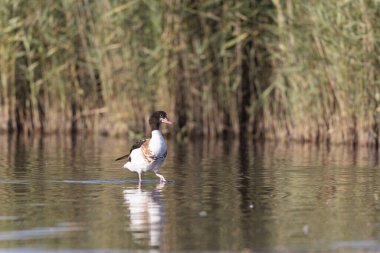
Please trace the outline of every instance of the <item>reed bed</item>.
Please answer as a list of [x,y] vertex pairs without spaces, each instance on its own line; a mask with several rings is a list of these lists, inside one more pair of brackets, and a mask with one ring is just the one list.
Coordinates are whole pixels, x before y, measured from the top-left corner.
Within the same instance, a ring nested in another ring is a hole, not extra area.
[[259,0],[233,1],[207,0],[166,0],[158,1],[136,0],[60,0],[54,1],[0,0],[0,128],[3,132],[34,133],[78,132],[83,131],[114,135],[127,133],[133,135],[147,130],[146,119],[153,110],[164,109],[177,123],[177,136],[227,136],[232,134],[254,139],[280,139],[313,142],[365,144],[378,147],[380,125],[379,42],[380,29],[379,2],[372,0],[345,1]]

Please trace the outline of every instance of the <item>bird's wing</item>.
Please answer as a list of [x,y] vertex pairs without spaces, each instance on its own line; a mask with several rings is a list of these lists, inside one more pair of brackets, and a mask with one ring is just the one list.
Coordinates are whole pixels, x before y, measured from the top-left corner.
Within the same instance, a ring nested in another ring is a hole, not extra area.
[[130,155],[134,149],[137,149],[141,147],[144,143],[148,143],[149,141],[149,139],[141,139],[143,140],[139,140],[134,144],[133,144],[130,150],[129,154],[124,155],[114,160],[116,161],[121,160],[126,158],[129,159],[130,157]]
[[147,139],[141,146],[141,151],[144,159],[149,162],[152,162],[152,153],[150,149],[149,148],[149,143],[150,139]]

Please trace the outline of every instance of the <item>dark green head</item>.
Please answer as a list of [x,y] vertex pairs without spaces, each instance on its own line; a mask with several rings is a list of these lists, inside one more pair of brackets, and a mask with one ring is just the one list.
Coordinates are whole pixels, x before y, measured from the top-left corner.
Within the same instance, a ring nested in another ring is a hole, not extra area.
[[149,121],[149,123],[152,131],[155,130],[159,130],[160,124],[163,123],[170,125],[174,124],[167,118],[167,113],[163,111],[156,111],[150,116]]

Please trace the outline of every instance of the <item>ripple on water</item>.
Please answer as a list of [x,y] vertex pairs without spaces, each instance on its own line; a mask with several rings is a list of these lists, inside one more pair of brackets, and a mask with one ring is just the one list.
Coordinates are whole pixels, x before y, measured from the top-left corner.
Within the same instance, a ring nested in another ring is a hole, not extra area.
[[69,225],[64,225],[64,224],[53,227],[37,227],[30,229],[23,230],[5,231],[1,231],[0,234],[0,241],[8,241],[27,240],[45,238],[57,236],[63,233],[74,232],[83,230],[84,229],[74,224],[70,223]]
[[[76,184],[122,184],[131,183],[138,184],[139,182],[138,180],[134,179],[106,179],[102,180],[50,180],[49,182],[53,183],[57,183]],[[151,183],[157,184],[155,183],[160,183],[160,180],[150,180],[146,179],[141,181],[142,184]],[[173,183],[175,182],[171,180],[169,180],[165,182],[166,184]]]
[[16,220],[20,218],[17,216],[0,216],[0,221],[7,221]]
[[30,184],[31,181],[29,180],[0,180],[0,185],[3,184],[7,185],[8,184]]

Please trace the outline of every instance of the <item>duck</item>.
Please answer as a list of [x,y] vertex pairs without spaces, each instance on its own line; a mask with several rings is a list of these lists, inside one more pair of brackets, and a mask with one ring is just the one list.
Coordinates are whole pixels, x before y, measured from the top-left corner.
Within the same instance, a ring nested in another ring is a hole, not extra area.
[[135,143],[132,146],[129,153],[120,157],[116,158],[115,161],[127,159],[127,162],[122,166],[132,172],[138,172],[139,182],[140,184],[142,181],[142,173],[152,171],[160,178],[160,182],[167,182],[164,176],[158,173],[160,168],[164,163],[166,159],[167,155],[167,146],[164,138],[160,130],[160,127],[162,123],[169,125],[174,123],[168,119],[166,112],[162,111],[156,111],[151,114],[149,119],[149,123],[151,130],[151,138],[139,140]]

